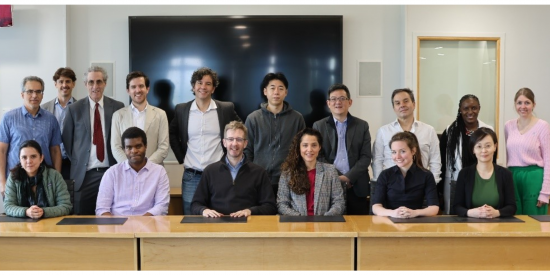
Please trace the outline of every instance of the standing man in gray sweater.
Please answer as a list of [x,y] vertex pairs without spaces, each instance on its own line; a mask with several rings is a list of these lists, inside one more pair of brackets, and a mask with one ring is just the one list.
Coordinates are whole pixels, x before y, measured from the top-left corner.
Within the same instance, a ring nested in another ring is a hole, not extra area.
[[284,100],[288,93],[288,82],[284,74],[280,73],[269,73],[264,77],[260,88],[267,101],[261,104],[261,108],[251,113],[247,118],[245,124],[248,131],[248,144],[245,149],[245,154],[248,160],[266,169],[268,174],[273,188],[274,194],[277,194],[280,171],[280,167],[282,163],[288,155],[291,142],[296,133],[305,128],[305,122],[302,115],[298,112],[292,109],[289,103]]

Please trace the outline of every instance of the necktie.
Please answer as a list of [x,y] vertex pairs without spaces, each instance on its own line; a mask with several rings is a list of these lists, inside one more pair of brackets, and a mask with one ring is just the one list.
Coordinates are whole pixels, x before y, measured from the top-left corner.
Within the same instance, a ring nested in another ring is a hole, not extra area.
[[99,105],[97,102],[95,106],[94,119],[94,127],[93,140],[93,144],[96,145],[96,154],[99,161],[102,162],[104,161],[104,143],[102,129],[101,120],[99,112]]

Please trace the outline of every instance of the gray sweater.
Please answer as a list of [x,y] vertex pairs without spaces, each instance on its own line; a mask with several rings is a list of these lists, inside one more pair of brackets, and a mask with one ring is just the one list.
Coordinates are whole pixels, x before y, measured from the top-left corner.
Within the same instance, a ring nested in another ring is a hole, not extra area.
[[280,113],[274,114],[266,109],[267,103],[262,103],[261,108],[251,113],[247,118],[245,124],[248,130],[248,144],[244,151],[248,160],[266,169],[272,185],[277,185],[281,174],[280,169],[281,165],[287,157],[292,140],[296,133],[305,128],[305,122],[302,115],[296,111],[285,101],[283,109]]

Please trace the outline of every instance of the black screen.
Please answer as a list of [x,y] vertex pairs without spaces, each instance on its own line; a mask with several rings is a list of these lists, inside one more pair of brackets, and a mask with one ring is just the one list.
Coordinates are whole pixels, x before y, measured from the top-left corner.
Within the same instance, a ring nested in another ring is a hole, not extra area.
[[327,91],[330,85],[342,82],[342,16],[144,16],[131,16],[129,20],[129,36],[130,70],[142,70],[151,80],[151,89],[148,96],[149,103],[165,110],[171,122],[175,104],[193,100],[190,81],[193,71],[200,67],[209,67],[218,73],[220,84],[216,89],[213,97],[219,100],[234,102],[239,117],[244,121],[251,112],[259,108],[259,103],[266,101],[259,86],[263,78],[269,72],[283,72],[289,81],[287,101],[295,109],[303,114],[308,126],[329,114],[325,103]]

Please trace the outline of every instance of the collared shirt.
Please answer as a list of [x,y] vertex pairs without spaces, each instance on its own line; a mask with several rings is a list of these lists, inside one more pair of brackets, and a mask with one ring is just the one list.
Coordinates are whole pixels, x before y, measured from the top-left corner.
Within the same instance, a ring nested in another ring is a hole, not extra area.
[[146,113],[148,105],[147,103],[146,106],[143,111],[139,111],[134,105],[133,103],[130,104],[132,111],[133,125],[136,127],[140,128],[140,129],[145,131],[144,127],[145,123]]
[[99,188],[96,207],[96,215],[99,216],[104,213],[109,212],[116,216],[124,216],[143,215],[147,212],[155,216],[167,214],[170,196],[170,188],[167,173],[163,166],[151,162],[147,160],[146,164],[141,170],[137,172],[129,165],[128,160],[110,167],[105,173],[102,178]]
[[[61,134],[63,130],[63,125],[66,113],[66,110],[70,104],[74,103],[74,98],[72,97],[70,98],[65,107],[64,107],[59,103],[59,99],[56,97],[54,105],[54,115],[56,118],[60,127]],[[60,144],[61,148],[62,158],[66,160],[67,156],[63,143]]]
[[376,185],[372,203],[375,204],[382,204],[385,209],[396,209],[402,206],[415,210],[423,208],[424,197],[426,198],[427,206],[439,205],[437,190],[433,175],[430,171],[420,169],[413,163],[404,177],[400,169],[397,165],[384,170],[379,176]]
[[[423,166],[429,169],[434,176],[436,184],[440,181],[441,167],[441,160],[439,144],[439,140],[434,128],[431,126],[422,122],[415,120],[413,124],[410,132],[415,134],[418,140],[421,152]],[[389,124],[382,126],[378,131],[373,148],[373,161],[372,165],[373,173],[373,179],[377,179],[382,171],[395,165],[392,159],[391,150],[389,143],[394,134],[404,131],[397,120]]]
[[99,114],[100,114],[102,130],[104,143],[104,155],[105,157],[103,162],[100,162],[97,157],[96,149],[96,145],[93,144],[94,125],[94,121],[95,107],[96,103],[88,96],[90,107],[90,123],[91,129],[90,131],[91,135],[91,139],[90,155],[87,166],[87,171],[93,168],[104,167],[109,167],[109,163],[107,149],[107,141],[105,137],[105,125],[104,104],[104,96],[99,101]]
[[184,161],[184,167],[202,171],[210,164],[222,159],[224,153],[221,143],[221,137],[217,108],[214,100],[211,100],[208,109],[204,112],[200,111],[195,100],[192,104],[190,108],[188,126],[188,137],[187,152]]
[[234,181],[239,170],[242,166],[245,158],[244,155],[243,155],[241,159],[234,168],[233,166],[232,166],[227,156],[225,158],[226,163],[228,166],[230,172],[233,179]]
[[346,174],[349,170],[349,164],[347,151],[346,146],[347,117],[344,122],[340,122],[334,118],[334,123],[335,121],[337,135],[338,139],[337,150],[335,159],[333,164],[338,171],[342,174]]
[[54,115],[44,109],[40,108],[35,116],[31,115],[23,105],[21,108],[16,108],[11,110],[5,114],[0,123],[0,142],[8,144],[8,149],[6,159],[6,178],[9,174],[9,170],[19,163],[19,146],[23,141],[30,140],[34,140],[40,144],[45,162],[50,165],[53,165],[50,153],[50,147],[56,146],[62,143],[59,125]]

